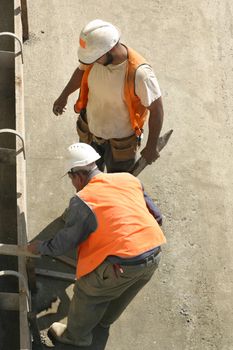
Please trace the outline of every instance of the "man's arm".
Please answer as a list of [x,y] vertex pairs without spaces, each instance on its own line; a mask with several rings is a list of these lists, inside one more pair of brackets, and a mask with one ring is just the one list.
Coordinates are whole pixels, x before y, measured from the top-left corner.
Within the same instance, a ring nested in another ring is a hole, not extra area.
[[163,109],[162,98],[160,97],[154,101],[148,108],[150,112],[150,114],[148,124],[148,128],[149,130],[147,142],[145,147],[141,152],[141,154],[148,164],[150,164],[154,161],[159,157],[159,153],[157,149],[157,144],[161,129],[162,129],[164,112],[163,113]]
[[81,85],[81,81],[84,73],[84,70],[81,70],[79,66],[74,72],[68,83],[64,89],[61,94],[58,98],[54,103],[53,108],[53,113],[58,116],[59,115],[60,115],[65,111],[65,107],[67,104],[68,98],[70,94],[79,89]]
[[58,231],[54,237],[48,240],[42,241],[34,241],[28,245],[28,250],[36,254],[56,256],[61,255],[68,251],[75,248],[83,241],[93,232],[97,229],[97,222],[94,214],[90,208],[79,197],[75,196],[75,197],[71,199],[70,205],[68,211],[64,228]]
[[162,226],[162,215],[160,211],[156,205],[154,203],[150,196],[144,191],[144,197],[148,210],[153,216],[160,226]]
[[162,226],[162,215],[160,211],[156,205],[154,203],[151,197],[145,192],[143,184],[141,183],[143,193],[145,202],[148,210],[153,216],[160,226]]
[[157,148],[157,144],[160,132],[162,127],[163,121],[163,105],[162,101],[160,88],[156,77],[152,68],[149,65],[145,64],[139,67],[136,72],[135,83],[135,91],[137,95],[141,101],[142,105],[146,107],[150,112],[148,124],[148,128],[149,130],[147,142],[145,148],[141,152],[141,154],[148,164],[150,164],[158,158],[159,154]]

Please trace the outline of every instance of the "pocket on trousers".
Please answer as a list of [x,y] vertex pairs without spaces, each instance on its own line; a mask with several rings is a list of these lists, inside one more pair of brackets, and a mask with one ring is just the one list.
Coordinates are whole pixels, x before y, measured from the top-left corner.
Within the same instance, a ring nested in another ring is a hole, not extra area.
[[120,139],[110,139],[111,151],[112,151],[113,159],[116,161],[126,161],[135,158],[137,150],[137,140],[135,135],[130,135],[132,136]]
[[78,135],[79,135],[79,141],[82,142],[89,144],[91,144],[92,140],[92,134],[90,133],[88,125],[86,121],[84,121],[81,115],[79,115],[76,126]]
[[99,279],[103,281],[107,279],[109,279],[109,270],[112,269],[112,264],[108,263],[110,262],[104,261],[102,264],[97,267],[94,271],[96,275],[98,278]]

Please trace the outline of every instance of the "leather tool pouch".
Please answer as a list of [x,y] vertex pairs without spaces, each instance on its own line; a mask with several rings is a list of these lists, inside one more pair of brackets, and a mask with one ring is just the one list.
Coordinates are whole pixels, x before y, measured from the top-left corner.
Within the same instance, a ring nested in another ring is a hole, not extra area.
[[76,125],[78,136],[79,134],[79,141],[84,143],[91,144],[93,136],[92,135],[89,130],[89,129],[86,117],[86,111],[84,110],[82,110],[79,115],[77,121]]
[[137,139],[135,135],[136,134],[134,134],[130,136],[125,138],[118,139],[114,138],[109,140],[110,142],[112,154],[115,161],[125,161],[130,160],[135,158],[138,146]]

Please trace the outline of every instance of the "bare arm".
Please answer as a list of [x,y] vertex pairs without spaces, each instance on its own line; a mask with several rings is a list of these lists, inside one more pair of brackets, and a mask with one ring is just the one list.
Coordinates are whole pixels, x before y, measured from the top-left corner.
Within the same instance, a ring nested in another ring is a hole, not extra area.
[[67,103],[69,95],[80,88],[81,82],[83,76],[84,70],[80,70],[78,67],[74,72],[69,81],[62,92],[58,98],[54,103],[53,108],[53,113],[58,116],[59,115],[60,115],[65,111],[65,107]]
[[157,149],[157,144],[161,129],[162,129],[163,119],[164,114],[163,109],[162,98],[160,97],[151,104],[148,108],[150,111],[150,115],[148,124],[149,130],[147,142],[145,147],[141,152],[141,154],[148,164],[150,164],[154,161],[159,157],[159,153]]

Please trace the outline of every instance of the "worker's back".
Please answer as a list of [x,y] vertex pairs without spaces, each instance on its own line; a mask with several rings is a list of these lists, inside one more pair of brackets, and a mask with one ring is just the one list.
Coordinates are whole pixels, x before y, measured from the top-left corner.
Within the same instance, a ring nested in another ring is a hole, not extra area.
[[81,244],[79,249],[78,270],[79,277],[91,271],[103,261],[108,255],[116,255],[122,257],[129,258],[140,254],[166,242],[163,232],[154,218],[148,211],[144,198],[141,184],[139,180],[133,176],[127,173],[104,174],[100,173],[92,178],[86,187],[81,191],[78,194],[93,210],[97,218],[98,225],[97,230],[88,237],[88,239]]

